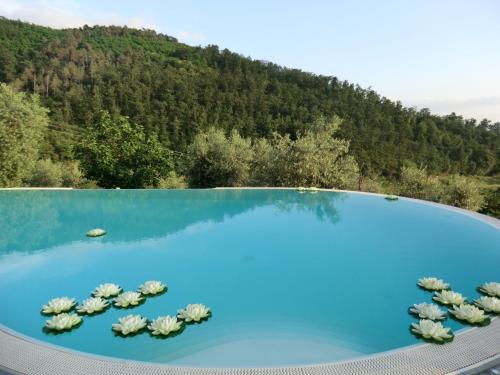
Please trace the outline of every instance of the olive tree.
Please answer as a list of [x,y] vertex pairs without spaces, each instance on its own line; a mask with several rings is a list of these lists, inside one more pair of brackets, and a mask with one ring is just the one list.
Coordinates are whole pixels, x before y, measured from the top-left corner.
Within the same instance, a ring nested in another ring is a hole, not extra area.
[[359,173],[358,165],[353,157],[349,153],[349,142],[334,136],[340,125],[340,119],[336,117],[330,120],[321,118],[308,129],[294,140],[288,135],[282,135],[274,133],[270,141],[261,139],[254,143],[254,158],[252,166],[252,182],[256,185],[283,186],[312,186],[328,188],[347,188],[354,185]]
[[206,131],[196,135],[192,144],[188,147],[187,154],[187,172],[191,186],[196,187],[237,186],[242,186],[248,183],[250,163],[253,155],[250,140],[242,138],[236,130],[233,130],[227,138],[223,130],[214,128],[210,128]]

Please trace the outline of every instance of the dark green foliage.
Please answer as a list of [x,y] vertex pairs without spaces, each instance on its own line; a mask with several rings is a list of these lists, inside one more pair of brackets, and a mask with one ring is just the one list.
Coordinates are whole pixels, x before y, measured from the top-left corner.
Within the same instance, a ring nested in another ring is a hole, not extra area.
[[107,112],[101,112],[100,117],[87,131],[81,143],[79,155],[82,165],[87,177],[97,181],[100,186],[110,188],[116,187],[131,188],[143,188],[157,185],[162,177],[166,176],[172,168],[171,161],[167,152],[161,145],[154,135],[146,136],[141,126],[130,123],[127,117],[120,116],[114,121]]
[[362,178],[381,175],[387,178],[397,177],[400,169],[408,160],[415,165],[426,165],[429,173],[491,174],[500,172],[500,124],[467,120],[454,114],[442,117],[433,115],[426,110],[416,111],[382,97],[375,92],[332,77],[315,75],[249,59],[214,46],[204,48],[190,47],[179,43],[173,38],[147,30],[135,30],[124,27],[85,27],[80,29],[56,30],[0,18],[0,42],[4,64],[0,70],[0,79],[13,82],[19,89],[40,94],[44,105],[50,109],[51,129],[55,129],[48,138],[50,145],[44,148],[44,156],[57,160],[71,157],[72,149],[60,139],[70,132],[69,139],[78,138],[79,130],[93,124],[101,110],[106,110],[113,116],[124,115],[144,127],[146,134],[156,134],[161,143],[177,151],[184,151],[198,133],[212,127],[223,129],[227,135],[234,128],[244,137],[269,139],[276,132],[293,140],[321,115],[329,117],[336,114],[345,121],[337,136],[350,141],[350,151],[358,162]]
[[492,216],[500,220],[500,188],[488,190],[485,194],[485,201],[483,207],[480,212],[484,214]]

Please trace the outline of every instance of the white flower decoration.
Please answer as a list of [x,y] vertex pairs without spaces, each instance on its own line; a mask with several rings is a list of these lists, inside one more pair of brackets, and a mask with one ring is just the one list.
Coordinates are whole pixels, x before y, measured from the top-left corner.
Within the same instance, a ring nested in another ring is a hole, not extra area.
[[467,304],[462,304],[459,306],[453,306],[453,308],[449,309],[449,312],[454,315],[457,319],[465,321],[472,324],[476,324],[481,323],[488,320],[488,316],[481,310],[475,306]]
[[445,290],[440,291],[442,292],[435,292],[435,294],[433,297],[434,300],[441,303],[445,305],[459,305],[463,304],[466,300],[466,299],[461,293]]
[[89,237],[97,237],[102,236],[106,234],[106,231],[102,229],[98,228],[96,228],[87,232],[86,235]]
[[436,291],[444,290],[449,288],[449,284],[444,282],[442,279],[438,279],[434,277],[425,277],[418,280],[417,284],[423,288],[427,290]]
[[167,285],[165,285],[159,281],[151,280],[152,281],[147,281],[139,287],[139,291],[144,295],[154,295],[160,293],[165,290],[166,286]]
[[394,201],[399,199],[398,196],[394,195],[389,195],[385,196],[385,199],[390,201]]
[[475,306],[476,305],[487,312],[491,312],[496,314],[500,314],[500,299],[499,299],[495,297],[491,297],[481,296],[479,299],[474,301]]
[[55,298],[51,300],[45,305],[42,308],[42,312],[45,314],[57,314],[71,310],[74,306],[76,304],[75,299],[66,297],[62,297],[60,298]]
[[178,310],[177,317],[184,320],[186,322],[192,322],[190,321],[198,322],[201,320],[209,317],[211,313],[209,308],[202,304],[188,304],[185,309]]
[[126,307],[138,305],[143,299],[143,298],[140,293],[132,291],[129,291],[124,293],[117,296],[114,300],[114,302],[115,306],[122,307]]
[[499,297],[500,299],[500,283],[498,282],[488,282],[479,287],[479,290],[483,293],[493,297]]
[[75,314],[62,313],[52,317],[50,320],[47,320],[45,325],[48,329],[60,331],[63,330],[68,330],[81,323],[82,319],[81,317]]
[[126,335],[137,332],[144,328],[147,324],[147,319],[138,315],[129,315],[118,319],[119,323],[112,324],[112,330],[119,332],[123,335]]
[[119,294],[122,290],[122,289],[119,285],[111,283],[105,283],[100,285],[94,290],[93,295],[96,297],[106,298],[113,297]]
[[162,316],[152,321],[148,328],[152,333],[154,335],[165,335],[165,336],[182,328],[182,322],[178,321],[176,317],[168,316]]
[[440,309],[436,304],[424,303],[415,304],[410,308],[410,312],[414,314],[423,319],[436,320],[441,320],[445,318],[445,312]]
[[107,306],[108,308],[108,301],[100,297],[95,297],[93,298],[85,299],[80,306],[77,307],[77,311],[80,313],[92,314],[98,312],[103,311]]
[[443,327],[442,322],[436,322],[427,319],[419,320],[419,323],[412,323],[411,326],[412,326],[411,331],[421,336],[426,339],[431,339],[440,342],[446,341],[453,338],[450,328]]

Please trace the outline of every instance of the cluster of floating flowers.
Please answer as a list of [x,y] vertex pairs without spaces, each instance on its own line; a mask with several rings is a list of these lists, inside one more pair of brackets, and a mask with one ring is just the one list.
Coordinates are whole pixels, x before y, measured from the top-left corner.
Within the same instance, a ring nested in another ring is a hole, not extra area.
[[[448,311],[449,316],[464,323],[472,325],[484,326],[490,324],[490,317],[485,313],[494,314],[500,314],[500,283],[496,282],[491,282],[481,285],[477,290],[484,295],[469,304],[466,299],[461,293],[450,290],[450,284],[446,283],[442,280],[434,277],[425,277],[418,280],[417,285],[422,288],[428,291],[434,292],[432,299],[440,305],[448,307]],[[440,343],[448,342],[453,340],[454,336],[450,328],[444,327],[441,321],[447,319],[447,313],[434,303],[422,303],[416,304],[409,308],[409,313],[419,318],[419,323],[411,323],[411,331],[424,339]]]
[[[52,299],[42,307],[42,314],[53,315],[45,324],[45,328],[51,331],[63,332],[68,331],[80,325],[83,320],[81,315],[93,315],[105,311],[112,304],[118,308],[131,308],[141,304],[146,297],[162,294],[167,288],[161,281],[152,280],[145,282],[139,286],[138,291],[124,291],[119,285],[111,283],[105,283],[98,286],[92,293],[92,297],[84,300],[78,307],[74,298],[62,297]],[[159,335],[166,336],[181,329],[185,323],[200,322],[207,319],[212,315],[209,308],[202,304],[188,304],[185,309],[178,310],[177,316],[161,316],[149,322],[147,318],[137,315],[129,315],[119,318],[118,323],[112,324],[112,330],[124,336],[137,333],[146,327],[150,330],[152,335]],[[72,309],[76,309],[76,313],[71,313]]]

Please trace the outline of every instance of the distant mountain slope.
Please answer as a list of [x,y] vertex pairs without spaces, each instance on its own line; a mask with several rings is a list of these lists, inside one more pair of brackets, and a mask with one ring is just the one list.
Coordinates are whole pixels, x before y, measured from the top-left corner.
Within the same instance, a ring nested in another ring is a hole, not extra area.
[[183,150],[197,131],[212,126],[238,130],[247,137],[268,136],[274,131],[295,135],[318,117],[336,114],[345,120],[339,135],[351,141],[351,149],[365,174],[396,175],[404,162],[427,166],[432,173],[492,174],[500,172],[500,125],[485,121],[465,120],[457,115],[435,116],[426,110],[416,111],[382,97],[375,92],[333,77],[319,76],[293,69],[287,69],[268,62],[255,61],[215,46],[203,48],[187,46],[170,37],[147,30],[137,30],[124,27],[84,27],[80,29],[58,30],[0,18],[0,80],[10,83],[23,90],[40,94],[44,105],[51,109],[51,148],[45,151],[65,158],[68,151],[61,139],[77,140],[83,126],[93,122],[98,111],[105,108],[113,114],[120,113],[145,126],[147,131],[156,133],[164,144],[176,150]]

